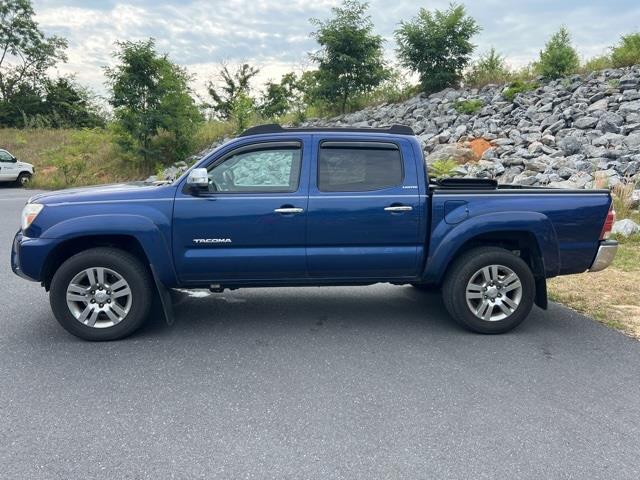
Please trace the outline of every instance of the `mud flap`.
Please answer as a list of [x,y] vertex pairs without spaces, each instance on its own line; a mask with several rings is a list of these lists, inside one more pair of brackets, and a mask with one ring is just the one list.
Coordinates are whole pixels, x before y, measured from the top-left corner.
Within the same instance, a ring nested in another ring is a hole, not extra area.
[[162,308],[167,325],[173,325],[174,321],[174,317],[173,304],[170,292],[165,286],[159,279],[157,275],[153,265],[151,264],[150,266],[156,287]]
[[547,293],[546,278],[537,278],[535,281],[536,292],[535,297],[535,304],[542,309],[546,310],[548,307],[548,298]]

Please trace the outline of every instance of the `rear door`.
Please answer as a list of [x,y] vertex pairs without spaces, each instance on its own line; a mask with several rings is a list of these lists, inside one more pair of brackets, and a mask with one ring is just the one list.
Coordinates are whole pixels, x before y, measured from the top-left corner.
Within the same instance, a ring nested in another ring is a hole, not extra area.
[[308,173],[308,161],[303,161],[310,149],[302,138],[280,138],[276,140],[254,140],[224,151],[208,165],[210,185],[209,191],[197,194],[184,190],[177,193],[174,211],[173,233],[174,259],[179,279],[184,282],[263,281],[284,281],[306,277],[305,245]]
[[421,214],[416,165],[410,143],[404,140],[390,139],[385,136],[356,141],[339,137],[327,137],[315,136],[309,198],[307,236],[308,241],[307,260],[309,275],[313,278],[342,281],[369,279],[387,280],[416,277],[418,273],[418,255],[419,231]]

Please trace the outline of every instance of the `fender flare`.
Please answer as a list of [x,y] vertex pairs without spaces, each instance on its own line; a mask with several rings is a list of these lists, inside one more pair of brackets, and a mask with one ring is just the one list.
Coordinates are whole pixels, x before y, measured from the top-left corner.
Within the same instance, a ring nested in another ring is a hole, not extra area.
[[516,211],[494,212],[476,216],[464,221],[452,228],[442,220],[431,233],[431,244],[425,270],[423,274],[423,281],[430,283],[440,283],[449,265],[457,256],[460,250],[467,242],[480,235],[504,232],[516,232],[530,234],[535,238],[541,258],[544,273],[546,277],[556,276],[560,266],[559,248],[556,232],[550,219],[545,215],[538,212]]
[[82,237],[107,235],[121,235],[133,237],[137,240],[144,252],[154,275],[163,284],[168,286],[177,285],[177,276],[174,268],[171,251],[165,237],[154,222],[145,216],[129,214],[101,214],[76,217],[59,222],[42,232],[40,238],[64,241]]

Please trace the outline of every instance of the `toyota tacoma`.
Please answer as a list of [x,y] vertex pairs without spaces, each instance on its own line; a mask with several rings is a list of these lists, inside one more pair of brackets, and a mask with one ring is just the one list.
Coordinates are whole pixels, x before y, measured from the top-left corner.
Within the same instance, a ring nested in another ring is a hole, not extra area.
[[246,287],[365,285],[383,282],[425,289],[441,289],[445,307],[452,317],[466,328],[479,333],[501,333],[513,329],[527,317],[534,304],[547,308],[546,278],[603,269],[612,262],[618,243],[607,239],[615,216],[609,190],[575,190],[498,185],[490,179],[430,179],[420,143],[409,127],[397,125],[378,129],[303,129],[266,125],[254,127],[208,154],[174,182],[160,185],[124,184],[35,194],[24,207],[21,227],[14,239],[11,260],[14,273],[42,284],[49,292],[52,310],[59,323],[72,334],[87,340],[113,340],[132,334],[149,316],[154,299],[158,299],[167,320],[172,321],[171,289],[208,288],[215,292]]

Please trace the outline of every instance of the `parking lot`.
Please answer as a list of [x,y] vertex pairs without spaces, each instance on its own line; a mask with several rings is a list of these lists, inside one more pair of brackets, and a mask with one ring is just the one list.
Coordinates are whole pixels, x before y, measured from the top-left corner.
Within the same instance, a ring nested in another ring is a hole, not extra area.
[[384,285],[348,288],[250,289],[216,294],[185,295],[176,307],[177,321],[171,328],[156,320],[129,339],[108,343],[87,343],[70,336],[57,324],[50,311],[46,291],[13,275],[9,263],[10,242],[19,225],[20,210],[31,192],[0,187],[0,383],[0,477],[9,479],[286,478],[296,479],[495,478],[640,478],[640,343],[556,304],[545,312],[535,308],[530,318],[514,332],[500,336],[481,336],[461,330],[447,316],[437,295],[418,292],[410,287]]

